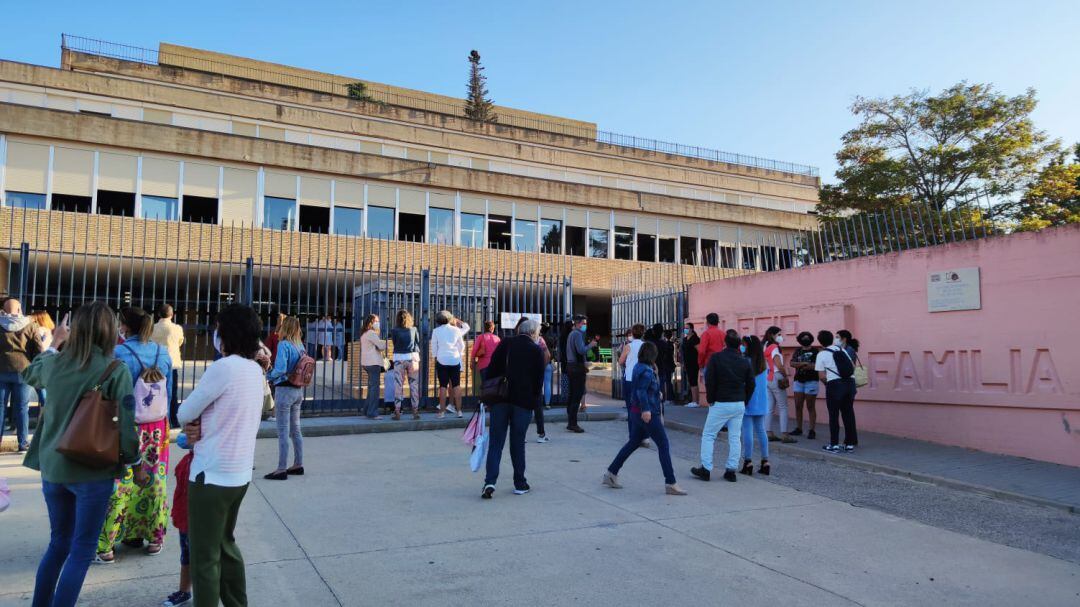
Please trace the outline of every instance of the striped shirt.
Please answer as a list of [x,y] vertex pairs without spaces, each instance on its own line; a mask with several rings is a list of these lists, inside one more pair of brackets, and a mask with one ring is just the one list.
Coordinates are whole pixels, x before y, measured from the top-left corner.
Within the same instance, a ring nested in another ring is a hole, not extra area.
[[257,431],[260,424],[265,385],[262,369],[255,361],[233,355],[215,361],[208,367],[196,387],[180,406],[177,416],[182,425],[201,418],[201,437],[195,445],[189,480],[194,482],[200,473],[205,473],[205,484],[236,488],[251,482]]

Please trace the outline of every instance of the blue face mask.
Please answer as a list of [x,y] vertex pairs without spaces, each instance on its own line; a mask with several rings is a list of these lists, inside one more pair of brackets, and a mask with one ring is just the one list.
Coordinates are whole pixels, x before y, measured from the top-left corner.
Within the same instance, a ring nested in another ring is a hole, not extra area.
[[685,335],[689,335],[690,333],[690,329],[686,328],[683,329],[683,334]]
[[744,345],[740,345],[740,352],[744,354],[746,353],[746,346]]
[[584,334],[587,330],[587,325],[583,325],[580,327],[580,331]]

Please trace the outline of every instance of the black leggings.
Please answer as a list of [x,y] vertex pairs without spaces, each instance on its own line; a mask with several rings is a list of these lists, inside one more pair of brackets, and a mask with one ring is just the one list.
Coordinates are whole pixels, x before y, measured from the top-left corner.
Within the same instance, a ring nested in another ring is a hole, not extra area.
[[830,444],[839,445],[839,431],[840,419],[843,419],[845,434],[844,444],[853,446],[858,444],[855,414],[853,406],[856,390],[854,380],[850,378],[830,381],[826,384],[826,401],[829,417]]

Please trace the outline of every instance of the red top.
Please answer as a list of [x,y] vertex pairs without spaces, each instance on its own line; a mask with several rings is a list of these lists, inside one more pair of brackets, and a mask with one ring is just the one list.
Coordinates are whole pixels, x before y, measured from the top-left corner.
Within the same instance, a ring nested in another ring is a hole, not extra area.
[[188,451],[182,459],[176,464],[174,472],[176,482],[171,513],[173,524],[180,532],[187,533],[188,527],[188,499],[187,499],[190,468],[193,457],[193,451]]
[[775,372],[776,368],[775,359],[776,353],[779,348],[779,345],[773,343],[765,348],[764,354],[767,365],[767,381],[773,381],[775,377]]
[[269,350],[271,354],[271,368],[276,360],[277,347],[280,340],[279,334],[275,331],[272,331],[268,336],[264,344]]
[[495,351],[501,340],[498,336],[492,333],[484,333],[475,338],[472,351],[473,357],[477,362],[477,368],[478,370],[487,368]]
[[707,365],[707,361],[712,354],[722,351],[725,347],[724,340],[725,333],[717,326],[708,326],[700,337],[700,342],[698,346],[698,365],[700,369],[704,370]]

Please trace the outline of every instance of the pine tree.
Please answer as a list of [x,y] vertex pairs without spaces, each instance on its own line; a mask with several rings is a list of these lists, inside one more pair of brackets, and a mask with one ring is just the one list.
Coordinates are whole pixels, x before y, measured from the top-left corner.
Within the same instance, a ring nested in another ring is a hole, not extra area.
[[494,103],[487,97],[486,78],[482,73],[485,68],[480,65],[480,55],[476,50],[472,50],[469,55],[470,73],[464,112],[466,117],[483,122],[497,122],[497,116],[494,111]]

